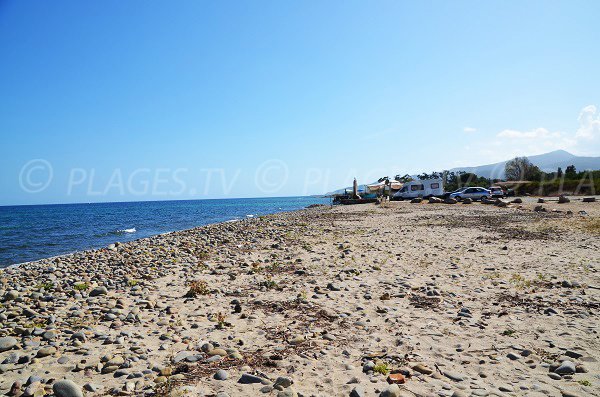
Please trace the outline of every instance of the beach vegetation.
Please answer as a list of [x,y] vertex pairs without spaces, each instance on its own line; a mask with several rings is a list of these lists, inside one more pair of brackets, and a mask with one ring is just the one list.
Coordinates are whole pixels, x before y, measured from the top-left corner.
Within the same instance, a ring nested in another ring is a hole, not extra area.
[[226,327],[224,326],[227,326],[226,320],[226,316],[220,312],[218,312],[216,316],[217,323],[217,327],[218,329],[222,329]]
[[210,256],[208,252],[206,251],[202,251],[196,254],[196,258],[200,261],[204,261],[209,259]]
[[44,319],[35,319],[37,320],[27,323],[26,323],[22,326],[25,328],[30,328],[28,329],[35,328],[44,329],[47,325]]
[[42,283],[38,283],[35,287],[36,290],[40,290],[43,289],[46,291],[50,290],[50,289],[54,288],[54,284],[51,282],[40,282]]
[[133,287],[139,284],[140,280],[130,279],[127,281],[127,285],[131,287]]
[[375,373],[378,373],[383,375],[387,375],[391,370],[391,369],[388,363],[384,362],[378,362],[373,369],[374,374]]
[[296,303],[302,303],[307,302],[308,298],[308,296],[307,291],[303,289],[298,294],[296,298]]
[[201,295],[207,295],[211,293],[211,291],[209,287],[207,282],[203,280],[195,280],[189,283],[189,289],[187,293],[186,292],[186,297],[195,297]]
[[511,277],[509,281],[513,284],[514,284],[517,289],[522,289],[531,287],[532,283],[532,281],[527,279],[521,275],[516,273],[511,276]]
[[596,234],[600,234],[600,218],[594,218],[596,219],[591,219],[587,221],[585,225],[585,229],[592,233]]
[[90,286],[89,283],[85,282],[80,282],[82,283],[76,283],[73,285],[73,289],[77,291],[83,291],[89,289]]
[[281,263],[277,262],[273,262],[264,268],[265,271],[273,273],[274,272],[276,272],[281,269],[282,265]]
[[258,283],[259,287],[263,287],[267,289],[268,290],[275,289],[279,289],[279,285],[274,281],[270,275],[268,275],[265,280],[264,280]]
[[512,337],[517,332],[513,329],[507,329],[502,332],[503,337],[504,336],[507,336]]
[[585,386],[592,386],[592,383],[588,380],[578,380],[577,382],[582,385]]

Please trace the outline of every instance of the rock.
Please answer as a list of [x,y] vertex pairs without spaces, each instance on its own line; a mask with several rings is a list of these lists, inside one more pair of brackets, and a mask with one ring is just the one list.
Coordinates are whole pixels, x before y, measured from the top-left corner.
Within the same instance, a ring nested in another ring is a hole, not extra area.
[[298,395],[296,391],[291,388],[289,388],[278,392],[277,397],[297,397]]
[[62,380],[57,382],[53,386],[53,391],[56,397],[83,397],[83,393],[81,388],[77,384],[70,380]]
[[576,367],[574,363],[570,361],[566,360],[561,363],[561,364],[554,372],[561,375],[568,374],[574,374],[576,371]]
[[1,338],[0,339],[0,352],[4,352],[12,349],[16,347],[18,342],[15,338],[11,337],[3,337]]
[[15,381],[12,385],[7,395],[12,396],[20,396],[21,394],[21,390],[22,386],[21,382],[17,381]]
[[401,395],[401,390],[397,384],[392,384],[385,389],[380,393],[379,397],[400,397]]
[[465,379],[463,375],[459,373],[451,371],[444,371],[443,374],[450,379],[456,381],[456,382],[460,382],[464,380]]
[[457,202],[457,200],[453,198],[449,198],[451,197],[447,198],[444,201],[445,204],[456,204]]
[[373,370],[375,366],[375,363],[372,361],[367,361],[363,366],[363,372],[366,373]]
[[274,387],[278,387],[279,386],[283,388],[287,388],[291,386],[293,384],[293,380],[291,378],[287,377],[278,377],[275,382],[274,385]]
[[545,200],[542,198],[538,198],[537,203],[538,203],[542,204],[540,203],[545,203]]
[[415,198],[411,199],[410,203],[420,203],[422,202],[422,198]]
[[542,207],[544,206],[538,205],[540,206],[536,206],[534,209],[535,212],[547,212],[546,208]]
[[207,355],[210,356],[217,356],[225,357],[227,356],[227,352],[223,349],[219,348],[215,348],[207,352]]
[[454,391],[452,395],[452,397],[467,397],[467,394],[463,393],[465,392],[459,391]]
[[523,203],[522,199],[520,198],[516,198],[512,200],[511,203],[515,204],[519,204]]
[[222,370],[218,370],[214,375],[214,379],[219,380],[224,380],[228,379],[228,372],[224,370],[220,369]]
[[244,373],[240,378],[237,383],[244,384],[262,383],[263,379],[261,377],[254,375],[246,373]]
[[14,290],[13,290],[6,292],[6,293],[3,298],[4,303],[5,302],[15,300],[19,297],[19,295],[18,291]]
[[95,297],[103,295],[107,295],[108,292],[107,288],[103,286],[101,286],[94,288],[89,294],[90,297]]
[[416,364],[411,368],[417,372],[427,375],[431,375],[433,372],[433,370],[424,364]]
[[402,384],[406,382],[404,375],[400,373],[393,373],[389,375],[388,374],[387,381],[390,384]]
[[465,198],[462,200],[462,204],[472,204],[473,202],[474,201],[470,198]]
[[445,201],[441,199],[436,197],[430,197],[429,199],[429,203],[442,203]]
[[350,397],[365,397],[366,395],[364,388],[360,386],[355,386],[350,393]]
[[511,352],[507,354],[507,357],[511,360],[519,360],[520,357],[516,354],[512,352]]
[[582,202],[587,203],[592,202],[596,202],[596,198],[594,197],[584,197],[582,200]]
[[564,203],[569,203],[570,201],[570,199],[563,195],[560,195],[558,201],[559,204]]
[[84,390],[94,393],[97,392],[100,388],[99,386],[92,383],[87,383],[83,386]]
[[564,354],[569,357],[576,359],[578,359],[582,357],[583,355],[579,353],[572,350],[567,350]]
[[51,346],[49,347],[42,348],[37,352],[36,357],[41,358],[53,355],[57,352],[57,349],[55,347]]

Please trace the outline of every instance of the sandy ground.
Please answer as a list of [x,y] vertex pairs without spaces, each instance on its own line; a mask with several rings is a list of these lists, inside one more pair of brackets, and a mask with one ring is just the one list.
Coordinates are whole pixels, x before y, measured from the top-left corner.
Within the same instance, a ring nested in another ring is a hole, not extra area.
[[54,393],[60,396],[99,395],[288,396],[600,396],[600,381],[600,275],[600,203],[543,203],[546,212],[534,212],[535,203],[513,204],[505,208],[481,204],[392,203],[317,208],[183,231],[6,269],[0,275],[0,394],[41,395]]

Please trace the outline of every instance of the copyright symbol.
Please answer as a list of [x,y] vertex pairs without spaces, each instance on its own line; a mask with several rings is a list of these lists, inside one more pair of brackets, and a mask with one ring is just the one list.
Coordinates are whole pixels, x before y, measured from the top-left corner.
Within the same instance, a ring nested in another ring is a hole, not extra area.
[[27,162],[21,169],[19,176],[19,182],[21,187],[25,192],[32,193],[37,193],[41,192],[47,188],[53,179],[53,169],[51,164],[47,160],[41,159],[34,159]]
[[281,160],[275,159],[264,161],[257,169],[255,175],[255,183],[259,190],[264,193],[274,193],[281,189],[286,184],[289,174],[288,166]]

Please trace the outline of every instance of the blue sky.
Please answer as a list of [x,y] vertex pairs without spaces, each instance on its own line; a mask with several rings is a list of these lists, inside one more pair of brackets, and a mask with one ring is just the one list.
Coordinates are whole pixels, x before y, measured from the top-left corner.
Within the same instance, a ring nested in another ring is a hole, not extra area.
[[537,154],[561,148],[580,155],[600,155],[600,63],[598,18],[600,1],[327,1],[233,1],[126,1],[5,1],[0,1],[0,204],[13,204],[296,195],[321,193],[350,183],[355,175],[363,183],[385,174],[408,173],[495,162],[520,154]]

